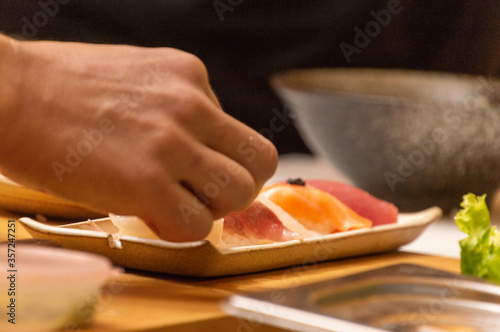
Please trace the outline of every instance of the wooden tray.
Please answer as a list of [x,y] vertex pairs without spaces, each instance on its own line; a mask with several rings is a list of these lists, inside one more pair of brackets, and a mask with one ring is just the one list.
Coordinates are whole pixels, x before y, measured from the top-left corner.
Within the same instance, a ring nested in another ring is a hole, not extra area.
[[71,201],[60,198],[38,191],[22,186],[14,182],[0,174],[0,208],[6,210],[20,213],[33,215],[40,214],[49,217],[72,219],[79,220],[103,217],[103,214],[88,209]]
[[215,247],[207,241],[176,243],[159,240],[144,239],[130,236],[124,236],[115,241],[111,234],[118,231],[108,218],[94,220],[105,232],[92,231],[88,221],[58,226],[49,226],[28,218],[21,218],[20,222],[34,238],[50,240],[60,243],[63,247],[97,253],[108,257],[117,265],[125,267],[156,272],[192,276],[222,276],[262,271],[289,266],[384,252],[394,250],[416,239],[428,225],[442,217],[442,210],[436,206],[416,213],[400,214],[397,224],[381,225],[376,227],[326,235],[313,238],[270,244],[241,247],[221,250]]

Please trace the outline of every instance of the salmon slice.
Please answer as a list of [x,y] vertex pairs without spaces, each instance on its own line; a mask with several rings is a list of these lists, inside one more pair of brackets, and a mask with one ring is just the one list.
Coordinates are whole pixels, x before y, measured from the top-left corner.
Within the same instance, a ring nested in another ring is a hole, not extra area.
[[336,232],[341,232],[355,229],[368,228],[372,227],[372,221],[359,215],[335,197],[323,191],[312,186],[296,184],[280,183],[265,187],[258,196],[267,198],[279,206],[309,230],[313,230],[321,234],[328,234]]

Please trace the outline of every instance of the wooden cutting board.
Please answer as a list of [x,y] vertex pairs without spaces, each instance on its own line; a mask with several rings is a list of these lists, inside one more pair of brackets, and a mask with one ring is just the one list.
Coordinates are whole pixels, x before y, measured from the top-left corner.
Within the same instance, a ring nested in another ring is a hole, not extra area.
[[[107,283],[96,306],[96,315],[91,324],[80,331],[173,331],[177,332],[190,331],[247,331],[262,332],[283,330],[248,321],[230,317],[220,309],[219,304],[231,295],[237,293],[269,290],[283,288],[294,287],[305,284],[339,277],[385,266],[402,263],[418,264],[457,273],[460,271],[459,260],[450,258],[395,251],[388,253],[371,255],[307,265],[301,265],[264,272],[227,277],[205,278],[183,277],[131,270],[126,270],[125,273]],[[7,240],[7,219],[20,217],[12,214],[0,213],[0,241]],[[18,226],[16,239],[28,238],[29,234]]]

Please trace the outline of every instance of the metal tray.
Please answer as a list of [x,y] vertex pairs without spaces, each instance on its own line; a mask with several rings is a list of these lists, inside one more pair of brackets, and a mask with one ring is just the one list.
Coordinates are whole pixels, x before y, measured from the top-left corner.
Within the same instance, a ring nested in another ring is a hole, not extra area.
[[400,264],[340,278],[287,289],[244,295],[234,295],[222,304],[223,309],[233,315],[247,319],[298,331],[374,332],[388,331],[409,332],[476,331],[487,332],[500,331],[500,286],[475,278],[410,264]]

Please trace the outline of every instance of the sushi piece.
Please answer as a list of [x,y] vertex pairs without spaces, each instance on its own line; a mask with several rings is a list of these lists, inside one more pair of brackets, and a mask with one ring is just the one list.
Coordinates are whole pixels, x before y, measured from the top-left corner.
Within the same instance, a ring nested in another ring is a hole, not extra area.
[[[321,234],[307,229],[277,205],[265,198],[259,198],[252,203],[248,208],[242,211],[231,213],[223,218],[214,221],[210,232],[205,239],[217,247],[224,249],[251,245],[264,244],[294,240],[299,240],[304,238],[317,236]],[[110,214],[110,218],[113,223],[119,230],[118,237],[126,235],[150,239],[159,239],[140,218],[133,216],[122,216]]]
[[[247,209],[229,214],[223,218],[214,221],[211,232],[205,239],[217,247],[223,249],[245,246],[297,240],[327,234],[371,227],[379,224],[396,222],[398,212],[396,207],[390,203],[378,199],[360,189],[343,183],[325,180],[308,180],[304,181],[297,179],[286,183],[277,183],[264,188],[256,199]],[[110,214],[111,220],[120,229],[119,236],[130,235],[144,238],[159,239],[142,220],[133,216],[118,216]]]
[[[109,213],[110,220],[118,229],[118,233],[115,233],[117,239],[125,235],[148,239],[161,240],[146,224],[144,221],[136,216],[126,216]],[[221,236],[223,225],[223,218],[214,221],[210,233],[204,238],[217,246],[221,240]],[[97,225],[94,223],[90,225],[94,230],[101,231]]]
[[303,181],[308,185],[320,189],[332,195],[349,207],[361,216],[371,220],[373,226],[396,223],[398,218],[398,208],[393,204],[375,197],[363,190],[354,186],[337,181],[312,179]]
[[341,232],[355,229],[370,228],[372,225],[372,221],[359,215],[335,197],[324,191],[301,182],[295,183],[280,183],[264,188],[259,195],[259,198],[265,197],[279,206],[309,230],[313,230],[321,234],[328,234],[336,232]]
[[259,197],[246,209],[242,211],[231,213],[224,217],[223,230],[222,228],[221,240],[217,246],[222,249],[244,246],[288,241],[301,239],[321,235],[318,233],[307,229],[292,217],[280,207],[264,197]]

